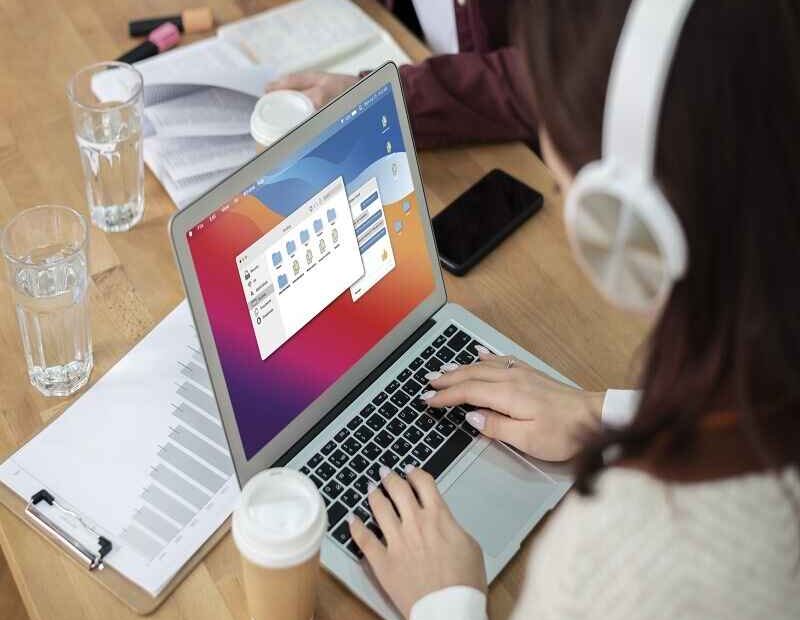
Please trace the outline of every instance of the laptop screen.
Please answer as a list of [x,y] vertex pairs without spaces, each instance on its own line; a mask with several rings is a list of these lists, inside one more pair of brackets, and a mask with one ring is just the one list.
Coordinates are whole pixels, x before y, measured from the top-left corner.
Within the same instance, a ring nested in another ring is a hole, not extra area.
[[186,232],[187,240],[245,452],[248,461],[431,294],[435,285],[423,225],[428,215],[415,191],[390,84],[385,84],[332,124],[304,147]]

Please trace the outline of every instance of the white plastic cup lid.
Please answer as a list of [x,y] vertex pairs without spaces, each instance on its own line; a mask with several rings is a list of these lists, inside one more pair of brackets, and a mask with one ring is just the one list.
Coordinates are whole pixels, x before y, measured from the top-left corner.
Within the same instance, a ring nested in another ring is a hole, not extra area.
[[269,146],[313,114],[315,109],[311,100],[301,92],[288,90],[278,90],[266,94],[259,99],[251,116],[251,136],[263,146]]
[[324,504],[318,490],[309,478],[296,471],[286,468],[273,468],[261,472],[248,481],[241,493],[239,505],[234,512],[232,523],[233,537],[238,550],[253,563],[267,567],[289,567],[302,563],[318,552],[327,526],[327,516]]

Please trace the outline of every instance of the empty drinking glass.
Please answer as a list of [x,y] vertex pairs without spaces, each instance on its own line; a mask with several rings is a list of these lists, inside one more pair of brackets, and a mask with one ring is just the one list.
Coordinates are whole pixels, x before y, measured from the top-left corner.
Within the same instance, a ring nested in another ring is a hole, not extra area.
[[141,74],[132,66],[117,62],[102,62],[83,68],[75,74],[68,84],[67,93],[70,100],[75,133],[84,172],[87,198],[93,224],[107,232],[128,231],[142,219],[144,208],[142,133],[143,85]]
[[88,308],[87,227],[85,219],[71,208],[60,206],[37,206],[19,213],[7,224],[0,238],[0,249],[6,262],[9,286],[16,309],[30,382],[45,396],[67,396],[78,390],[87,382],[93,366],[93,361]]

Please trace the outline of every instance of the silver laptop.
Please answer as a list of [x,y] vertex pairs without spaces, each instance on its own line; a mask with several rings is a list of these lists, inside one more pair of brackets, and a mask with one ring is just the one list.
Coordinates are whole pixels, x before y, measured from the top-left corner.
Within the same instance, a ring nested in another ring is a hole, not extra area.
[[353,511],[377,532],[366,498],[368,480],[377,481],[381,463],[401,472],[409,462],[432,473],[457,519],[481,544],[490,582],[504,568],[530,530],[570,487],[569,476],[556,466],[524,458],[506,446],[484,438],[463,420],[468,407],[430,411],[418,397],[426,388],[425,374],[448,362],[473,363],[478,343],[497,353],[513,355],[563,382],[568,380],[460,306],[447,301],[422,184],[396,66],[387,63],[173,218],[171,235],[240,485],[266,467],[287,466],[305,472],[319,488],[328,508],[329,528],[321,553],[323,565],[384,619],[399,616],[364,568],[359,550],[350,539],[345,516]]

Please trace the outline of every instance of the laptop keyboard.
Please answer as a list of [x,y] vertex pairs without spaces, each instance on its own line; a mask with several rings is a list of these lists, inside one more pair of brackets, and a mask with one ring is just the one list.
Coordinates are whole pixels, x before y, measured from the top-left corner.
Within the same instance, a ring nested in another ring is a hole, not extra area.
[[320,491],[327,507],[330,536],[353,557],[361,558],[362,554],[351,538],[345,516],[352,511],[380,538],[381,532],[373,517],[366,497],[369,482],[380,483],[379,469],[383,464],[405,478],[404,469],[407,464],[422,468],[437,479],[470,445],[480,433],[465,421],[465,414],[473,408],[467,405],[442,409],[429,408],[418,396],[427,389],[426,373],[438,371],[444,363],[451,362],[466,366],[477,359],[476,345],[485,346],[451,323],[408,366],[387,383],[381,391],[329,441],[301,467],[301,472],[309,476]]

